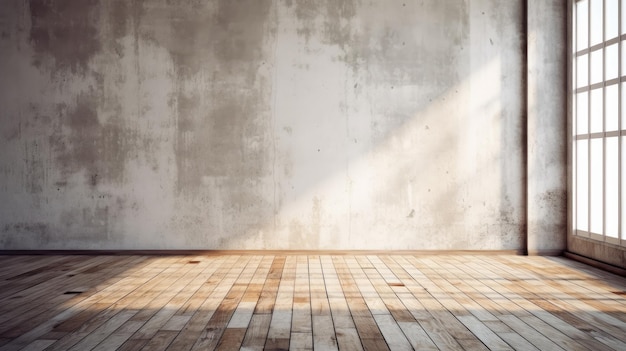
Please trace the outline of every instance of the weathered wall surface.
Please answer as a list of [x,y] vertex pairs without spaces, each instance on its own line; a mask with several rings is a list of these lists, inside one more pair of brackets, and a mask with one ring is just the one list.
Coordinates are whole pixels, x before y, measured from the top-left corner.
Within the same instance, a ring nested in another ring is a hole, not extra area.
[[567,217],[567,100],[567,37],[567,2],[559,0],[527,0],[527,22],[528,40],[527,65],[528,69],[527,90],[528,97],[527,138],[528,142],[527,155],[527,188],[528,252],[532,254],[559,255],[566,249]]
[[525,232],[525,37],[523,1],[471,0],[338,1],[260,0],[233,1],[6,0],[0,9],[0,249],[521,249]]

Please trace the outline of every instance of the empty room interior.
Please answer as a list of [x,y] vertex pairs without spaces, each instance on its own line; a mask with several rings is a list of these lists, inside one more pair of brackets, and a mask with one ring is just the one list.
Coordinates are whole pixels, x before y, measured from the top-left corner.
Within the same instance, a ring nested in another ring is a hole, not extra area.
[[3,0],[0,9],[0,350],[626,350],[626,0]]

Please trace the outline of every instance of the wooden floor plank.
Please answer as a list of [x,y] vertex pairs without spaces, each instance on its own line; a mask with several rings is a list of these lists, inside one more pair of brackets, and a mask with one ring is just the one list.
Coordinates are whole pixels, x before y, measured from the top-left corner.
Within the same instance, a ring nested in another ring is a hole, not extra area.
[[439,350],[439,349],[418,322],[398,322],[399,327],[401,328],[409,342],[412,347],[417,350]]
[[49,346],[55,342],[57,340],[53,340],[39,339],[41,340],[36,340],[31,343],[21,350],[24,351],[39,351],[44,350]]
[[[91,280],[99,283],[76,297],[55,309],[55,315],[33,329],[12,340],[12,341],[5,346],[19,349],[20,345],[24,345],[40,337],[51,333],[55,333],[55,328],[73,318],[77,315],[83,315],[85,311],[89,311],[89,317],[74,325],[72,329],[67,331],[73,331],[79,328],[85,330],[89,328],[86,321],[94,317],[105,309],[111,305],[99,302],[109,296],[116,296],[120,297],[127,293],[126,286],[136,286],[146,279],[152,279],[159,272],[152,272],[143,257],[138,260],[132,260],[127,262],[137,264],[133,266],[126,267],[126,271],[106,280],[107,275],[99,275],[100,280]],[[127,275],[134,272],[140,272],[140,278]],[[68,332],[61,332],[60,340]]]
[[[333,256],[333,263],[338,273],[338,277],[346,298],[355,327],[361,340],[362,346],[364,350],[387,350],[389,349],[379,328],[369,309],[353,276],[362,274],[361,268],[356,264],[357,260],[352,260],[346,261],[345,257],[339,256]],[[354,268],[354,272],[351,268],[350,267]]]
[[[142,318],[145,319],[145,323],[133,336],[133,338],[142,339],[151,339],[158,331],[163,330],[165,325],[175,316],[180,306],[185,304],[190,297],[199,289],[202,276],[211,275],[216,269],[215,264],[219,265],[222,262],[218,260],[212,264],[203,261],[204,264],[190,264],[186,265],[186,269],[182,270],[178,273],[179,277],[170,288],[163,291],[144,308],[153,311],[151,316],[145,313]],[[201,262],[197,258],[193,258],[193,262]]]
[[493,350],[513,350],[510,345],[509,345],[503,340],[486,325],[480,320],[473,316],[460,316],[459,319],[488,349]]
[[242,350],[251,351],[260,351],[264,349],[265,344],[271,320],[271,314],[254,314],[252,317],[241,347]]
[[343,292],[337,271],[333,263],[331,256],[325,255],[320,258],[321,266],[329,302],[337,345],[340,350],[362,351],[363,347],[357,330],[351,315],[346,298]]
[[291,326],[292,340],[294,333],[298,333],[299,339],[304,340],[307,338],[302,334],[308,334],[308,339],[312,338],[311,298],[309,278],[309,262],[307,256],[298,256],[296,263],[296,273],[294,287],[292,310],[292,321]]
[[292,331],[290,341],[289,348],[290,350],[313,351],[313,337],[312,332],[303,333],[297,332]]
[[[504,292],[506,304],[503,304],[511,315],[515,316],[532,328],[536,330],[540,330],[543,335],[547,335],[550,339],[569,349],[576,350],[586,350],[587,348],[581,343],[575,340],[575,337],[585,337],[585,334],[577,330],[555,316],[533,303],[534,300],[525,299],[520,297],[518,288],[520,284],[517,282],[514,284],[493,282],[492,284],[500,284],[499,290]],[[489,271],[489,267],[483,266],[481,272]],[[501,311],[498,311],[501,315],[507,315]],[[516,338],[508,338],[515,342]],[[521,271],[520,274],[526,274]],[[504,285],[505,289],[501,289]]]
[[395,320],[391,315],[374,315],[374,318],[390,349],[393,350],[412,350],[412,346]]
[[280,283],[277,291],[271,320],[266,341],[265,348],[269,350],[275,350],[288,349],[290,343],[292,320],[293,297],[295,288],[294,285],[296,278],[297,258],[293,256],[288,256],[285,261]]
[[279,285],[281,280],[286,258],[283,256],[276,256],[273,260],[270,270],[267,276],[258,301],[254,313],[259,314],[272,312],[275,303]]
[[405,287],[405,284],[400,281],[392,272],[385,263],[376,256],[376,260],[371,262],[377,270],[368,270],[366,274],[372,284],[372,285],[395,320],[397,322],[415,322],[415,319],[395,293],[408,292],[408,289],[397,290],[397,287]]
[[[0,327],[0,336],[12,337],[21,334],[24,329],[29,329],[31,325],[49,319],[52,314],[56,313],[54,306],[70,301],[76,295],[81,293],[88,289],[80,287],[90,285],[97,281],[97,277],[87,274],[74,275],[70,274],[58,274],[66,271],[62,269],[53,276],[54,272],[42,273],[42,276],[51,278],[39,282],[29,288],[12,295],[8,301],[2,301],[0,312],[0,324],[4,327]],[[100,262],[78,261],[73,261],[81,266],[87,264],[95,264]],[[52,300],[43,299],[44,296],[56,296]],[[116,262],[110,262],[110,267],[117,268]],[[18,304],[23,307],[19,309],[14,309],[13,306]],[[106,258],[101,258],[91,261],[101,261]],[[114,274],[120,272],[113,270]],[[29,276],[31,278],[37,276]]]
[[[76,344],[80,344],[82,339],[87,338],[98,330],[98,338],[103,335],[106,337],[105,333],[101,333],[101,326],[104,325],[110,326],[109,321],[112,318],[115,322],[119,317],[117,315],[123,312],[132,312],[131,318],[147,310],[141,310],[151,299],[154,295],[148,295],[148,299],[140,293],[131,295],[127,289],[121,286],[116,289],[121,294],[107,294],[100,297],[97,308],[100,312],[85,322],[78,328],[60,339],[48,349],[51,350],[68,350]],[[176,280],[170,277],[172,274],[177,272],[182,266],[180,263],[181,258],[170,258],[164,261],[169,263],[168,267],[155,277],[137,289],[141,291],[149,287],[161,287],[158,289],[166,289]],[[108,328],[103,331],[109,332]],[[134,285],[131,289],[135,289]]]
[[241,258],[238,256],[230,256],[222,263],[211,277],[200,288],[202,296],[206,296],[202,303],[192,310],[186,313],[191,313],[191,318],[169,346],[166,350],[190,350],[202,336],[213,314],[229,290],[244,267],[236,264]]
[[315,349],[322,350],[338,350],[337,340],[331,315],[312,315],[313,321],[313,345]]
[[123,310],[113,316],[100,326],[92,331],[79,342],[68,350],[72,351],[90,350],[94,348],[134,315],[138,312],[137,311],[129,310]]
[[337,345],[339,350],[362,351],[363,347],[358,334],[356,327],[349,328],[345,328],[341,327],[339,328],[335,327],[335,333],[337,340]]
[[[548,284],[541,284],[538,280],[538,273],[530,268],[525,268],[523,272],[519,270],[520,262],[508,259],[500,261],[505,266],[507,261],[512,263],[506,270],[492,262],[487,268],[510,279],[514,279],[513,273],[529,275],[523,281],[507,282],[502,282],[501,286],[510,291],[509,295],[516,299],[516,304],[530,313],[524,316],[517,315],[530,325],[561,345],[574,350],[583,350],[588,349],[587,345],[592,344],[601,339],[609,343],[626,346],[625,342],[626,335],[617,330],[625,330],[623,322],[608,315],[568,295],[565,290],[557,289]],[[553,313],[541,309],[538,305],[556,305],[559,312],[580,310],[575,314],[577,319],[585,319],[590,325],[586,328],[579,329],[565,320],[559,318]],[[599,339],[597,335],[604,334],[606,330],[613,331],[612,336],[606,335]],[[586,343],[580,342],[587,339]]]
[[[447,292],[438,285],[438,280],[442,279],[431,267],[431,258],[425,259],[419,259],[408,256],[405,261],[411,266],[404,265],[405,269],[416,279],[419,280],[421,287],[416,287],[411,284],[411,291],[418,299],[424,307],[432,316],[440,324],[445,326],[445,332],[449,334],[456,340],[469,340],[475,337],[456,317],[470,315],[470,313],[461,305]],[[448,336],[442,335],[441,340],[449,340]],[[454,345],[447,345],[451,347]],[[420,320],[420,323],[424,322]]]
[[565,350],[549,339],[540,332],[531,327],[515,316],[511,315],[503,315],[498,317],[502,321],[506,324],[513,330],[525,339],[541,350]]
[[240,347],[244,339],[246,331],[246,328],[227,328],[223,333],[216,347],[216,350],[228,351],[231,350],[236,350],[240,349]]
[[[572,350],[587,350],[586,344],[580,342],[580,339],[585,339],[591,341],[589,335],[577,329],[549,311],[544,310],[541,306],[548,306],[551,304],[542,299],[547,295],[536,296],[528,295],[529,291],[525,293],[526,297],[522,300],[514,292],[522,292],[517,289],[525,283],[501,283],[504,287],[508,286],[512,288],[504,291],[510,291],[506,294],[516,300],[509,312],[519,318],[532,328],[541,331],[542,334],[547,336],[552,340],[565,347]],[[512,337],[510,333],[506,332],[501,336],[505,341],[516,344],[519,348],[520,344],[519,338]],[[489,269],[488,267],[483,267],[482,272]],[[506,314],[499,310],[498,310],[498,314]],[[504,289],[500,288],[501,292]]]
[[152,337],[143,345],[142,350],[149,351],[155,351],[166,350],[170,344],[177,335],[178,333],[174,331],[159,331]]
[[504,255],[471,255],[449,254],[421,256],[406,254],[277,254],[185,256],[0,256],[0,350],[183,350],[200,349],[285,350],[289,349],[368,350],[592,350],[605,351],[626,350],[626,279],[562,258],[531,257]]
[[[243,260],[244,256],[238,264],[244,267],[242,271],[237,277],[211,317],[208,322],[203,333],[193,346],[192,350],[211,350],[217,347],[225,331],[230,320],[243,296],[248,285],[252,277],[252,273],[257,269],[260,261],[260,257],[253,257],[248,260]],[[241,339],[244,339],[242,334]]]

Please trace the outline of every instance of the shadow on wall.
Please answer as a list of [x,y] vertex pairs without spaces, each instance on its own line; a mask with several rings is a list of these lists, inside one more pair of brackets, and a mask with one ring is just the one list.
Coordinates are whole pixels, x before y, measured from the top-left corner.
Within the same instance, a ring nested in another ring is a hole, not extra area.
[[13,201],[0,203],[0,248],[13,249],[520,249],[524,233],[524,87],[522,5],[488,1],[452,2],[396,1],[379,5],[347,0],[313,4],[287,1],[212,1],[204,4],[157,1],[84,1],[78,7],[67,1],[32,1],[28,4],[12,0],[0,12],[1,44],[0,73],[16,86],[1,91],[0,103],[8,108],[1,115],[0,192]]

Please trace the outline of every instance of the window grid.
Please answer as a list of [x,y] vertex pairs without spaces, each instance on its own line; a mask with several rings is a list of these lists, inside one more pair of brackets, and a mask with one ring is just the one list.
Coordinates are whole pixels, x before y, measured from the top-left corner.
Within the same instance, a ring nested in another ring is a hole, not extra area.
[[623,222],[626,217],[625,205],[626,197],[622,192],[626,189],[622,183],[626,182],[623,169],[626,159],[622,160],[626,153],[626,130],[621,129],[624,124],[622,102],[626,103],[626,92],[623,87],[626,82],[626,68],[622,63],[623,55],[622,51],[626,41],[626,33],[622,33],[622,28],[626,29],[622,21],[626,21],[626,0],[574,0],[572,8],[572,90],[573,170],[572,174],[573,222],[574,234],[626,247],[626,228]]

